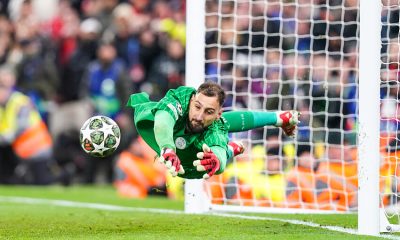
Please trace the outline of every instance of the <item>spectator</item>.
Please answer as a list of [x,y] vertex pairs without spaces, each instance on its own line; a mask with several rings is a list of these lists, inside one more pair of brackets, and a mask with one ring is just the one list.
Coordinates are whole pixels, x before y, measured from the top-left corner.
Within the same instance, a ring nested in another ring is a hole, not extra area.
[[48,23],[49,27],[51,41],[55,42],[56,47],[58,51],[56,52],[58,61],[57,62],[59,66],[59,70],[64,68],[66,63],[69,61],[72,55],[76,49],[78,44],[78,39],[80,23],[78,12],[69,5],[71,5],[67,0],[62,0],[59,4],[59,13],[63,13],[57,15]]
[[4,65],[0,69],[0,170],[0,184],[39,184],[41,185],[54,183],[63,179],[65,184],[69,184],[65,174],[63,177],[55,177],[48,166],[55,163],[52,160],[52,139],[45,124],[41,118],[38,112],[28,97],[20,92],[14,90],[16,77],[12,69]]
[[149,74],[154,61],[156,60],[159,55],[161,51],[161,47],[159,43],[159,39],[157,34],[148,29],[141,32],[139,38],[140,48],[140,52],[139,57],[140,63],[137,67],[132,69],[130,73],[131,77],[134,82],[134,89],[139,92],[142,90],[139,90],[142,84],[149,79]]
[[397,195],[400,191],[400,174],[397,170],[400,164],[398,162],[400,152],[399,149],[400,143],[399,139],[400,135],[388,134],[382,132],[380,136],[380,152],[381,156],[380,175],[380,191],[382,200],[384,205],[391,204],[396,204],[397,200]]
[[279,207],[284,202],[285,198],[285,180],[283,172],[286,167],[286,156],[281,148],[282,147],[273,147],[267,149],[267,157],[265,169],[261,174],[263,179],[264,184],[256,186],[255,193],[257,198],[262,203],[259,205],[268,206],[272,206]]
[[113,43],[116,48],[118,58],[120,58],[124,63],[126,68],[129,70],[140,64],[139,59],[140,49],[138,35],[140,29],[134,28],[132,23],[133,19],[131,13],[131,8],[127,4],[121,4],[117,6],[113,12],[113,19],[110,29],[108,29],[109,33],[113,35]]
[[[89,64],[87,73],[85,76],[84,80],[88,85],[86,90],[88,95],[92,101],[94,106],[94,113],[107,116],[113,118],[119,126],[124,134],[122,136],[121,143],[118,149],[121,151],[129,145],[133,127],[130,118],[130,114],[129,110],[124,108],[124,103],[127,102],[129,95],[132,92],[129,77],[123,64],[117,57],[115,47],[110,43],[102,43],[97,52],[97,59]],[[95,180],[97,168],[102,163],[106,166],[107,182],[111,182],[113,177],[112,175],[113,171],[112,160],[116,153],[112,156],[102,159],[87,158],[85,183],[93,183]]]
[[165,52],[163,53],[154,61],[150,71],[148,80],[151,85],[149,86],[150,94],[156,100],[161,98],[162,95],[170,89],[183,85],[184,81],[185,63],[185,53],[184,48],[180,42],[176,40],[168,40]]
[[129,2],[131,6],[133,18],[136,21],[133,21],[134,26],[133,27],[134,29],[138,29],[143,30],[150,24],[151,20],[151,1],[149,0],[129,0]]
[[326,182],[319,178],[316,174],[318,163],[314,155],[312,147],[308,144],[299,144],[297,148],[297,155],[294,168],[287,173],[286,178],[287,183],[286,188],[286,198],[289,207],[301,208],[322,209],[323,204],[329,203],[329,199],[330,193]]
[[283,56],[283,78],[281,81],[281,91],[284,96],[282,98],[282,109],[285,110],[290,108],[300,109],[304,109],[309,108],[309,97],[305,95],[308,94],[310,86],[308,78],[308,70],[306,66],[307,58],[303,55],[288,54]]
[[343,132],[332,130],[328,133],[327,140],[328,144],[326,150],[325,160],[320,163],[317,173],[327,185],[330,191],[330,197],[328,205],[332,210],[347,211],[353,209],[357,206],[357,194],[358,184],[357,171],[356,150],[355,146],[350,144],[348,137]]
[[167,195],[165,186],[166,180],[166,169],[160,164],[156,164],[154,161],[155,152],[139,137],[134,140],[128,149],[122,152],[116,157],[115,172],[115,177],[114,184],[120,196],[136,198],[145,198],[150,194]]
[[[260,174],[264,168],[265,154],[265,150],[262,145],[258,145],[251,148],[251,159],[247,150],[241,155],[236,158],[234,163],[228,163],[224,173],[222,181],[225,183],[224,193],[219,193],[218,188],[213,188],[213,196],[226,196],[224,200],[230,203],[236,204],[241,203],[245,205],[254,205],[256,200],[254,197],[254,188],[255,184],[264,185],[263,179],[259,178]],[[214,179],[219,177],[217,175]],[[245,149],[249,149],[248,147]]]
[[184,47],[186,43],[186,25],[184,21],[184,16],[181,12],[177,11],[179,12],[174,12],[172,17],[159,20],[159,25],[157,31],[159,31],[167,34],[168,38],[171,39],[179,41]]
[[87,93],[92,100],[95,107],[95,113],[108,116],[118,121],[117,116],[122,113],[123,107],[131,92],[130,81],[129,77],[123,64],[117,57],[114,45],[110,43],[102,43],[97,52],[97,59],[91,62],[84,80],[88,84]]
[[102,5],[99,13],[95,16],[100,22],[103,27],[103,29],[106,29],[112,24],[113,12],[118,5],[119,1],[120,0],[104,0],[100,1]]
[[0,64],[11,64],[10,53],[12,49],[13,42],[12,35],[12,25],[8,18],[4,16],[0,15],[0,30],[1,34],[0,43]]
[[[279,51],[275,50],[271,50],[266,52],[264,61],[268,63],[265,77],[266,81],[265,85],[266,85],[265,91],[266,95],[265,99],[266,103],[266,110],[278,110],[281,105],[281,99],[278,93],[281,87],[282,83],[281,78],[280,67],[282,59],[282,56]],[[258,88],[263,89],[263,86]]]
[[17,81],[16,85],[19,90],[30,97],[31,97],[45,121],[49,110],[47,105],[55,100],[56,90],[58,89],[60,82],[58,71],[55,61],[54,49],[47,39],[42,37],[39,33],[39,25],[26,16],[22,15],[26,17],[17,22],[15,29],[16,40],[20,48],[21,60],[16,64]]
[[228,166],[224,174],[227,183],[226,192],[226,198],[230,199],[230,202],[234,203],[240,202],[246,205],[271,206],[282,206],[282,204],[285,199],[285,181],[283,173],[285,166],[285,157],[282,153],[279,146],[268,148],[267,153],[267,161],[264,157],[265,151],[263,147],[256,146],[252,150],[254,159],[246,158],[246,154],[238,157],[240,160],[236,164]]
[[[382,25],[381,34],[382,40],[384,43],[389,39],[394,39],[398,38],[399,34],[399,19],[400,11],[398,7],[398,2],[387,0],[383,1],[382,2],[383,7],[382,20]],[[385,46],[386,45],[383,45],[383,50]]]
[[81,22],[77,42],[77,46],[72,54],[67,60],[65,65],[62,69],[62,81],[58,90],[58,102],[63,103],[73,101],[81,100],[84,95],[82,91],[83,87],[86,83],[83,82],[83,76],[89,63],[95,59],[98,46],[98,42],[101,35],[102,27],[99,21],[93,18],[89,18]]
[[[87,85],[84,78],[84,74],[89,63],[95,59],[98,44],[98,40],[102,27],[100,23],[93,18],[88,18],[80,23],[79,28],[77,33],[76,46],[70,56],[65,58],[65,64],[60,67],[61,83],[57,91],[57,109],[51,113],[49,126],[54,140],[54,156],[57,162],[61,165],[74,169],[76,178],[85,171],[85,165],[87,156],[81,149],[78,138],[79,130],[82,125],[94,112],[94,107],[86,95],[84,86]],[[71,17],[75,14],[70,11]],[[75,41],[72,35],[70,40]]]

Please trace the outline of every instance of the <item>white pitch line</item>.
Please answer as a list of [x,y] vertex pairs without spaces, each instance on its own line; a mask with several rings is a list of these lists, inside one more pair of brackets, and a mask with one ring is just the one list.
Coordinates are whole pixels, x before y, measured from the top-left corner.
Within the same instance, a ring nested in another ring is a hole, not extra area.
[[[42,204],[65,207],[85,208],[92,209],[115,211],[127,211],[144,212],[157,213],[180,214],[185,214],[184,211],[178,210],[173,210],[153,208],[128,207],[106,204],[79,202],[60,200],[55,200],[35,198],[20,197],[0,196],[0,202],[20,203],[38,205]],[[345,233],[354,235],[358,235],[357,229],[345,228],[337,226],[323,226],[317,223],[310,222],[298,220],[256,216],[250,216],[237,214],[221,213],[210,213],[205,215],[211,215],[221,217],[236,218],[252,220],[277,221],[292,224],[325,229],[333,231]],[[387,239],[395,239],[400,240],[400,237],[392,235],[384,235],[380,234],[379,237]]]
[[174,210],[162,209],[150,208],[128,207],[114,205],[94,203],[76,202],[72,201],[60,200],[55,200],[35,198],[17,197],[8,197],[0,196],[0,201],[5,202],[17,203],[34,204],[46,204],[55,206],[70,207],[83,208],[103,210],[118,211],[129,211],[144,212],[159,213],[180,214],[184,214],[184,211]]

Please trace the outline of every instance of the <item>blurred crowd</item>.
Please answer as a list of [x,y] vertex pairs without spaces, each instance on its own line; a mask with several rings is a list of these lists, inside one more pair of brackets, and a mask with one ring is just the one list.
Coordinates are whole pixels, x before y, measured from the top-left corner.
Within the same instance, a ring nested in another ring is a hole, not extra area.
[[[206,75],[208,79],[221,82],[229,96],[226,109],[286,110],[295,109],[302,112],[298,135],[294,141],[285,138],[282,133],[272,128],[259,129],[233,136],[250,140],[249,153],[235,159],[221,176],[215,178],[209,189],[215,203],[231,203],[245,205],[341,210],[351,210],[357,208],[357,192],[358,188],[357,165],[358,66],[359,34],[359,1],[348,0],[314,1],[303,0],[293,1],[273,1],[243,2],[220,1],[219,6],[211,3],[207,5],[208,14],[206,20],[208,30],[206,35],[207,51]],[[382,0],[381,61],[381,178],[380,184],[382,204],[397,203],[399,175],[396,170],[399,165],[396,153],[400,137],[398,129],[399,109],[400,52],[399,29],[399,2]]]
[[[0,183],[20,183],[47,184],[60,182],[66,185],[73,183],[114,183],[120,195],[132,197],[145,197],[149,194],[161,194],[177,198],[182,196],[182,180],[170,180],[163,167],[154,163],[154,154],[137,135],[132,124],[131,112],[123,106],[131,93],[142,91],[149,93],[152,100],[159,100],[169,89],[184,85],[185,73],[185,0],[11,0],[0,2],[0,103],[2,107],[0,114]],[[212,179],[209,184],[214,201],[220,203],[228,201],[241,204],[349,210],[355,208],[357,201],[357,168],[356,145],[358,81],[359,15],[357,0],[238,1],[206,0],[206,79],[220,83],[227,92],[226,110],[245,109],[273,111],[295,109],[301,112],[301,121],[296,141],[288,140],[278,129],[266,128],[238,134],[231,137],[248,140],[248,152],[228,165],[225,173]],[[382,13],[381,122],[382,176],[395,176],[398,126],[399,86],[399,8],[397,0],[384,0]],[[121,128],[122,142],[117,152],[107,159],[91,159],[80,149],[78,135],[81,124],[94,114],[103,114],[113,118]],[[392,177],[382,178],[381,188],[386,203],[391,202],[390,193],[398,189]]]
[[[8,73],[0,75],[1,104],[0,121],[0,183],[24,183],[41,184],[77,182],[81,183],[112,182],[114,178],[115,157],[130,146],[137,136],[133,126],[132,113],[124,107],[130,94],[140,91],[148,92],[153,100],[159,100],[169,89],[184,85],[185,47],[185,1],[177,0],[173,1],[131,0],[124,1],[112,0],[12,0],[0,2],[0,62],[2,72]],[[96,114],[109,116],[117,122],[123,134],[119,151],[109,158],[101,159],[89,158],[82,150],[79,143],[79,130],[85,120]]]

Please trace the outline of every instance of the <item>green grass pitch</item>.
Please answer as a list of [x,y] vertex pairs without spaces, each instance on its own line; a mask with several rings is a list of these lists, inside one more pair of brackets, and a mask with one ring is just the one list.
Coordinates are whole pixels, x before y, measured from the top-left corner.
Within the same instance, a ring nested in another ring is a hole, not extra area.
[[[153,197],[142,200],[119,198],[111,186],[77,186],[65,188],[58,186],[44,187],[0,186],[0,239],[200,239],[305,239],[309,240],[320,239],[326,240],[331,239],[379,239],[375,237],[361,236],[329,230],[318,227],[312,227],[279,221],[248,219],[208,215],[193,215],[183,214],[183,202],[169,200],[162,197]],[[357,225],[357,216],[353,214],[321,215],[315,214],[300,215],[278,214],[255,214],[249,216],[298,220],[316,223],[322,226],[335,226],[356,229]],[[39,199],[65,200],[69,202],[104,204],[123,207],[129,210],[121,210],[99,209],[74,206],[64,206],[49,204],[45,202],[29,203],[9,201],[10,197],[19,197]],[[170,209],[172,213],[160,212],[147,212],[142,208]],[[393,238],[399,235],[389,235]]]

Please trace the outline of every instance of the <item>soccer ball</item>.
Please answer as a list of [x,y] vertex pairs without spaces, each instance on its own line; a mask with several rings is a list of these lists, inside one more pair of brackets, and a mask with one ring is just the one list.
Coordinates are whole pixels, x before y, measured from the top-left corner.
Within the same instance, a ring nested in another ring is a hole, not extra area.
[[85,152],[92,156],[97,157],[105,157],[111,155],[117,148],[120,142],[121,135],[120,130],[118,126],[111,118],[104,116],[95,116],[88,119],[83,125],[80,130],[80,142],[81,146]]

